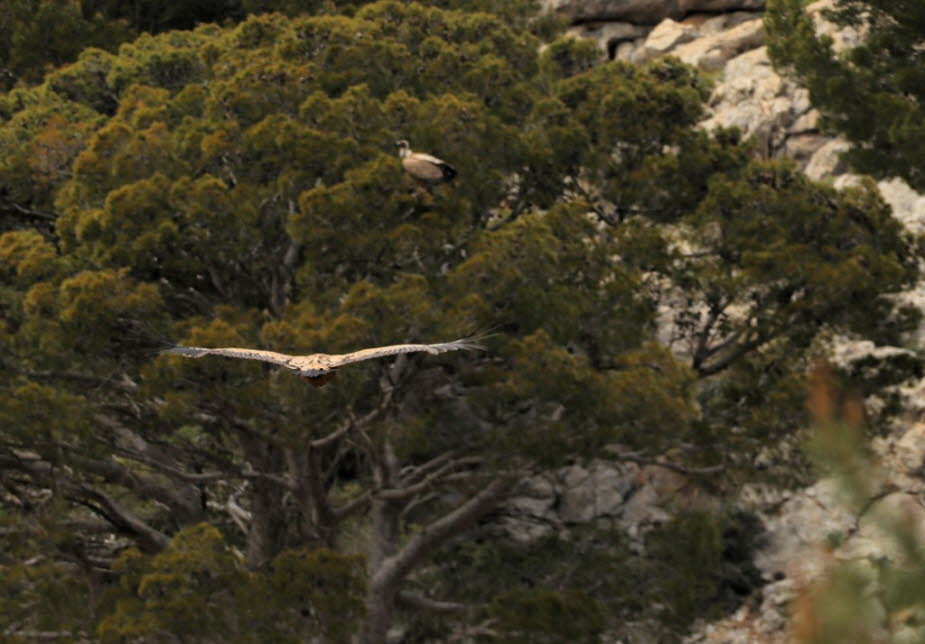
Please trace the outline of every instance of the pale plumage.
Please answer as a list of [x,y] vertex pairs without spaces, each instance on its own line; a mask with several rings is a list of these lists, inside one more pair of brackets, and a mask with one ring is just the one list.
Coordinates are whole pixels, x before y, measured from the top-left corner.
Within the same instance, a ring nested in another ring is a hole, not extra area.
[[437,184],[452,181],[457,174],[456,170],[446,162],[432,155],[412,151],[408,140],[400,140],[396,142],[404,170],[415,179],[425,184]]
[[401,344],[365,349],[345,354],[314,354],[297,356],[269,351],[243,348],[214,348],[192,347],[178,345],[162,351],[166,353],[195,358],[211,355],[262,361],[288,368],[301,377],[318,386],[325,384],[334,374],[337,368],[351,363],[404,353],[423,352],[434,354],[457,350],[482,349],[481,345],[472,339],[461,339],[446,343],[426,344]]

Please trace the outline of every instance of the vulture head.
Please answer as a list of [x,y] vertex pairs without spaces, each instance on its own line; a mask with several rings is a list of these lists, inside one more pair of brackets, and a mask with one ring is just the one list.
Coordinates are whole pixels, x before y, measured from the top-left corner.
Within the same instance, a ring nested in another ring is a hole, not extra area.
[[409,142],[405,140],[399,140],[395,143],[398,148],[398,153],[404,169],[411,177],[424,184],[437,184],[452,181],[457,174],[456,170],[444,161],[429,154],[412,151]]

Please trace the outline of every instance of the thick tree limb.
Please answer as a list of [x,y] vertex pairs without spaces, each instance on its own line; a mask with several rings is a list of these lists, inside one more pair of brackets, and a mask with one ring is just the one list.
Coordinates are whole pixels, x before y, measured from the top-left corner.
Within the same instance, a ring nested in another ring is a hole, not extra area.
[[125,456],[165,474],[186,482],[195,483],[203,483],[219,481],[240,479],[249,480],[261,480],[268,481],[292,491],[296,490],[295,485],[288,479],[271,473],[261,472],[250,469],[246,470],[220,471],[189,473],[132,450],[119,450]]
[[102,491],[82,484],[78,489],[78,493],[85,497],[77,500],[119,528],[136,536],[143,550],[150,552],[156,552],[165,548],[169,543],[169,539],[166,535],[150,526],[111,496]]
[[391,402],[394,392],[394,388],[388,388],[383,391],[378,403],[374,409],[360,418],[356,418],[353,414],[349,414],[347,422],[326,436],[316,439],[311,442],[311,446],[315,449],[322,449],[335,442],[339,439],[344,436],[352,429],[361,429],[375,420],[384,412]]
[[713,352],[708,347],[710,337],[716,324],[729,303],[718,301],[712,303],[709,308],[707,319],[698,333],[696,346],[693,352],[693,364],[695,371]]
[[107,482],[122,485],[144,499],[156,500],[184,517],[181,522],[194,521],[201,518],[201,508],[196,504],[192,503],[190,495],[184,495],[174,487],[162,485],[148,477],[142,475],[111,459],[105,460],[94,459],[78,455],[72,455],[69,460],[83,470],[101,477]]
[[395,554],[385,559],[379,569],[375,572],[371,581],[371,586],[380,586],[396,584],[408,574],[424,557],[450,537],[469,526],[494,506],[511,482],[506,478],[496,478],[460,506],[448,514],[430,524],[417,534],[402,548]]
[[740,359],[745,355],[753,351],[769,341],[770,338],[762,334],[758,334],[757,336],[750,340],[742,342],[737,345],[732,347],[725,356],[707,365],[701,365],[694,370],[702,377],[713,375],[724,370]]
[[310,446],[315,449],[322,449],[335,442],[347,433],[351,429],[354,427],[354,421],[349,420],[335,431],[321,438],[311,441]]
[[[114,498],[106,493],[87,484],[74,481],[64,470],[53,468],[50,463],[43,461],[39,455],[23,454],[10,458],[0,459],[7,466],[11,466],[28,474],[37,480],[40,484],[52,489],[64,490],[66,495],[74,501],[87,507],[107,521],[115,528],[135,536],[143,549],[152,552],[161,551],[170,541],[166,535],[155,529],[126,508]],[[104,462],[85,459],[96,465]]]
[[504,494],[513,478],[500,476],[493,479],[478,492],[457,508],[428,525],[401,548],[396,550],[398,543],[397,526],[399,509],[394,502],[378,498],[374,500],[374,529],[381,549],[371,557],[372,573],[367,590],[366,616],[359,642],[363,644],[379,644],[386,640],[392,613],[399,598],[400,585],[405,578],[426,556],[453,536],[464,530],[491,509]]
[[59,380],[72,381],[77,383],[110,388],[125,392],[133,392],[137,390],[137,384],[124,377],[121,381],[113,378],[104,378],[81,373],[62,371],[40,371],[20,368],[4,360],[3,367],[6,371],[16,373],[36,380]]
[[59,214],[50,211],[46,211],[25,206],[17,202],[4,198],[0,198],[0,209],[13,214],[30,218],[53,222],[59,218]]

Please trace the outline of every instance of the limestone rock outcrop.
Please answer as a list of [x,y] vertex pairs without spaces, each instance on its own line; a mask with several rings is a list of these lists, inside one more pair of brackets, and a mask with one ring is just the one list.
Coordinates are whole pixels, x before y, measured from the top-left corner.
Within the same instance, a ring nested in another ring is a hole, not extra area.
[[[762,0],[544,0],[542,5],[573,23],[569,33],[598,42],[603,57],[640,63],[669,54],[705,71],[715,82],[702,128],[735,127],[756,142],[760,156],[792,158],[812,179],[830,182],[839,190],[863,180],[850,172],[840,156],[849,143],[819,129],[819,114],[811,105],[807,91],[774,71],[765,46]],[[873,593],[878,582],[877,559],[896,555],[877,518],[884,513],[903,517],[925,536],[925,423],[910,421],[873,445],[880,465],[879,491],[862,513],[852,512],[845,503],[836,480],[824,478],[806,489],[791,491],[744,489],[739,505],[759,514],[769,535],[767,544],[754,561],[767,584],[731,616],[715,622],[700,624],[685,641],[719,644],[782,643],[791,641],[790,606],[815,579],[845,560],[870,562]],[[632,465],[613,466],[602,462],[561,472],[546,483],[544,501],[513,500],[509,519],[521,534],[566,530],[571,522],[614,520],[633,537],[671,516],[672,509],[659,489],[665,480],[646,480],[644,468]],[[917,193],[899,178],[876,183],[895,216],[914,234],[925,233],[925,195]],[[832,37],[836,51],[859,44],[862,35],[853,29],[840,29],[824,20],[823,10],[833,5],[833,0],[819,0],[808,6],[818,32]],[[841,339],[835,359],[847,361],[906,350]],[[908,418],[925,418],[925,379],[899,388],[907,401]],[[925,283],[900,296],[904,301],[925,310]],[[907,641],[925,641],[925,627],[917,627]],[[925,327],[918,334],[919,347],[925,342]]]
[[[825,478],[806,489],[786,494],[775,511],[763,514],[769,543],[754,559],[767,582],[754,601],[743,606],[731,616],[711,624],[704,624],[686,639],[686,643],[732,644],[758,642],[776,644],[792,641],[789,616],[791,603],[833,567],[848,562],[863,569],[870,582],[870,610],[886,611],[876,600],[889,571],[877,563],[885,559],[896,561],[901,558],[899,545],[885,530],[890,521],[900,521],[925,540],[925,481],[921,474],[925,456],[925,423],[916,423],[899,435],[874,441],[873,447],[879,467],[873,470],[875,478],[871,498],[853,509],[846,501],[843,487],[833,478]],[[904,641],[921,641],[925,636],[925,626],[916,622]]]

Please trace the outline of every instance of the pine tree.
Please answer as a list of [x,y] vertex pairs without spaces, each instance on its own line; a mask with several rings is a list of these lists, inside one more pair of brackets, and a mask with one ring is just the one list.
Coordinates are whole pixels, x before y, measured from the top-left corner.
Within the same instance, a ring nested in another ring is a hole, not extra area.
[[[623,445],[638,460],[673,453],[681,466],[722,471],[732,482],[750,474],[754,456],[789,442],[803,419],[793,406],[803,366],[824,330],[837,329],[881,340],[898,337],[911,322],[890,296],[916,279],[918,252],[868,185],[843,194],[808,181],[790,165],[755,161],[733,132],[710,137],[695,130],[709,88],[695,72],[672,60],[636,67],[616,63],[590,69],[591,45],[562,39],[543,49],[515,6],[506,16],[384,0],[359,7],[352,15],[254,16],[231,28],[212,25],[140,38],[111,53],[92,48],[36,86],[0,95],[0,227],[0,361],[9,378],[0,384],[1,538],[12,556],[4,565],[2,631],[65,630],[114,639],[232,633],[243,615],[264,638],[349,637],[380,643],[398,618],[426,611],[438,615],[440,638],[475,618],[501,619],[512,638],[533,627],[522,616],[532,606],[572,608],[585,597],[567,585],[467,599],[416,593],[415,582],[530,474]],[[157,355],[164,339],[199,346],[251,346],[293,353],[338,352],[398,342],[447,340],[490,329],[485,351],[353,364],[322,390],[256,362]],[[460,177],[427,195],[404,175],[393,144],[400,137],[453,163]],[[703,538],[698,560],[711,561],[719,542],[707,524],[684,524]],[[581,630],[599,633],[606,615],[595,603],[582,613]],[[260,588],[250,603],[226,588]],[[327,602],[314,586],[339,589]]]
[[822,16],[839,28],[847,28],[860,35],[861,43],[836,52],[831,36],[817,34],[813,18],[806,12],[803,0],[775,0],[769,3],[766,21],[769,37],[769,53],[776,66],[794,77],[809,90],[812,103],[822,114],[821,126],[844,136],[854,145],[845,156],[857,171],[879,178],[901,177],[918,191],[925,191],[925,151],[921,143],[925,135],[925,54],[921,46],[925,33],[925,5],[919,2],[898,2],[891,0],[835,0],[833,8],[822,11]]

